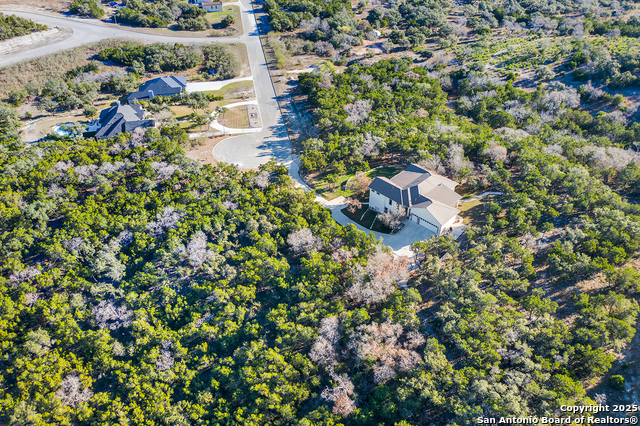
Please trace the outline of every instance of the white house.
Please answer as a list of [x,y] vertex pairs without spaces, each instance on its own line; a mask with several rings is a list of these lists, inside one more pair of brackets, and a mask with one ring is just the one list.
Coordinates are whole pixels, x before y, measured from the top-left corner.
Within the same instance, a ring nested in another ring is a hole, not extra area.
[[222,3],[221,1],[217,1],[209,2],[211,1],[208,1],[200,3],[200,5],[205,11],[210,12],[219,12],[223,10]]
[[450,179],[427,170],[415,164],[411,164],[409,167],[391,179],[376,177],[370,185],[370,193],[369,208],[379,212],[386,212],[393,208],[402,207],[406,209],[407,218],[439,235],[445,234],[459,219],[457,206],[461,197],[454,189],[458,184]]

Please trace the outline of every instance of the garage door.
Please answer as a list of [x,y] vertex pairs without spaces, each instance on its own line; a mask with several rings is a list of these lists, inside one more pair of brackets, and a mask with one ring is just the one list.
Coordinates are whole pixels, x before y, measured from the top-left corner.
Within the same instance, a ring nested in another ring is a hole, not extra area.
[[412,214],[412,220],[422,226],[436,233],[438,232],[438,227],[435,225],[419,217],[414,214]]

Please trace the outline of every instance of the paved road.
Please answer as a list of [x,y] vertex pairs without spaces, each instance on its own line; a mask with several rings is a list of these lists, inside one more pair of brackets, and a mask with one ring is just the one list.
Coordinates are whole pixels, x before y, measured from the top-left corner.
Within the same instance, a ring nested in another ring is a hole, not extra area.
[[68,27],[75,31],[73,35],[65,40],[17,54],[0,58],[0,67],[24,60],[33,58],[114,37],[126,37],[154,42],[206,43],[211,42],[232,43],[236,42],[243,43],[247,46],[249,60],[264,130],[257,134],[241,135],[226,139],[215,148],[214,155],[218,160],[239,165],[244,168],[255,168],[273,158],[283,163],[291,154],[291,145],[283,118],[277,102],[274,88],[268,70],[257,27],[257,23],[250,0],[241,0],[238,4],[240,5],[244,34],[238,37],[215,38],[177,37],[149,34],[121,28],[113,28],[88,19],[67,18],[24,12],[0,11],[6,14],[12,14],[44,23],[50,26]]

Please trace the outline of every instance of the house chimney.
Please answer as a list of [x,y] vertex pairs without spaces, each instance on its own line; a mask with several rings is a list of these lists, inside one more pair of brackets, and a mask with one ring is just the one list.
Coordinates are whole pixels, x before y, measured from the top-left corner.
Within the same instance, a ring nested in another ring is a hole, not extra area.
[[154,98],[154,94],[153,90],[149,90],[148,92],[148,96],[150,100]]

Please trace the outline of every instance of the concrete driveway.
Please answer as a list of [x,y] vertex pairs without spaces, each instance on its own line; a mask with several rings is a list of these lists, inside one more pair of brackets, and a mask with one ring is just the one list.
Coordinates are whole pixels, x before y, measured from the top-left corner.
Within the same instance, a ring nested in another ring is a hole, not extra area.
[[435,236],[435,233],[411,221],[406,221],[404,226],[396,235],[384,234],[370,230],[354,222],[340,211],[347,205],[343,204],[331,207],[332,217],[340,224],[344,226],[352,224],[365,233],[371,233],[384,244],[392,248],[395,254],[399,256],[413,257],[414,253],[410,249],[411,244],[417,241],[422,241],[427,240]]

